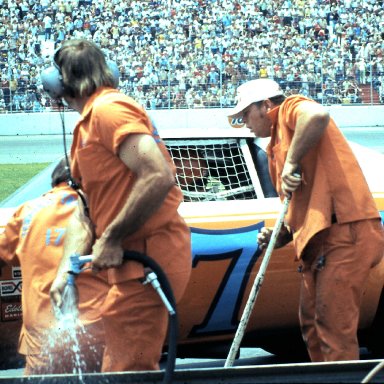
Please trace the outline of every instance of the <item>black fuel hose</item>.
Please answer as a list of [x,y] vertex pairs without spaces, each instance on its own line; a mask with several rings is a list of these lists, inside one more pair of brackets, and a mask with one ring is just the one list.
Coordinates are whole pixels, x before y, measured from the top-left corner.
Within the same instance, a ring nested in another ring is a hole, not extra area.
[[124,261],[135,261],[141,263],[145,267],[150,268],[156,275],[164,293],[174,310],[173,314],[169,312],[168,335],[168,347],[167,362],[163,379],[163,383],[170,384],[173,376],[177,354],[178,323],[178,320],[176,308],[176,301],[174,297],[173,290],[165,273],[158,263],[150,257],[140,252],[125,250],[123,257]]

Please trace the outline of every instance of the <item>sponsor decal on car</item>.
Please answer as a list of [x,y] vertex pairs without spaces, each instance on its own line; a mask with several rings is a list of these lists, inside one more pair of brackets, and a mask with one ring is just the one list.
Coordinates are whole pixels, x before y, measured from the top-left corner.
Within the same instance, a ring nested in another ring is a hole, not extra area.
[[22,318],[22,306],[20,300],[16,301],[6,302],[1,302],[1,321],[11,321],[18,320]]
[[232,128],[240,128],[244,127],[244,123],[241,117],[236,118],[232,117],[228,117],[228,121]]
[[20,280],[22,278],[21,267],[12,267],[12,277],[13,279],[17,279]]
[[0,282],[0,296],[2,297],[13,296],[17,296],[21,295],[22,285],[22,281],[20,280],[6,280]]

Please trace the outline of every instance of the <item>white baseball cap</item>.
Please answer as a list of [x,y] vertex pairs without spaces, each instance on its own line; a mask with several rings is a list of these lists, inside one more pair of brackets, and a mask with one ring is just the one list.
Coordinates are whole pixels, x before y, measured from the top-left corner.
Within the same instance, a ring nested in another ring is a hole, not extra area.
[[253,103],[265,100],[276,96],[283,95],[283,92],[278,83],[271,79],[261,78],[263,79],[258,79],[249,81],[241,85],[237,89],[237,94],[236,98],[237,104],[235,108],[233,108],[229,116],[230,117],[240,115],[243,110]]

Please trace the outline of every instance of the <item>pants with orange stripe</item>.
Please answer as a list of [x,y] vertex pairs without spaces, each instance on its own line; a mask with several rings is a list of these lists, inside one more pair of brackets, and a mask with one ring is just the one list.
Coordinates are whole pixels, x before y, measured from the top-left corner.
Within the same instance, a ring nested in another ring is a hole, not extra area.
[[343,224],[334,224],[314,237],[306,248],[303,257],[302,279],[299,315],[303,338],[306,344],[309,355],[312,361],[326,361],[359,360],[359,347],[357,337],[357,332],[363,289],[371,269],[383,260],[384,236],[381,220],[372,219]]

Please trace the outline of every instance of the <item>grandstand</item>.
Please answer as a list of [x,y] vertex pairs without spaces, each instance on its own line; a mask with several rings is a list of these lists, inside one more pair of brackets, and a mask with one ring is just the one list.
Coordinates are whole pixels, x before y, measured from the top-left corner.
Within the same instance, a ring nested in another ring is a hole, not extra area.
[[237,86],[247,80],[267,76],[278,81],[287,94],[302,93],[324,104],[376,104],[384,102],[384,83],[383,40],[384,8],[383,1],[369,0],[262,0],[257,2],[245,0],[178,0],[158,1],[154,0],[121,2],[117,0],[1,0],[0,10],[0,112],[37,112],[54,108],[48,98],[37,93],[41,69],[51,64],[52,54],[66,38],[90,38],[102,47],[107,57],[117,62],[121,73],[120,88],[148,109],[185,108],[226,108],[233,105]]

